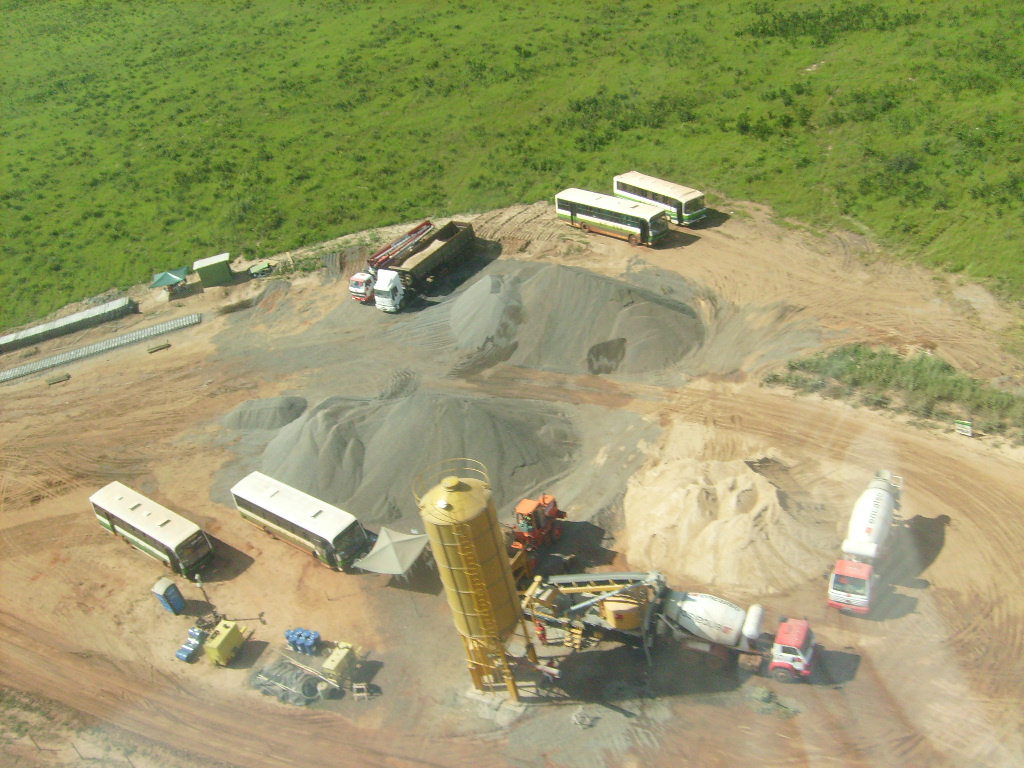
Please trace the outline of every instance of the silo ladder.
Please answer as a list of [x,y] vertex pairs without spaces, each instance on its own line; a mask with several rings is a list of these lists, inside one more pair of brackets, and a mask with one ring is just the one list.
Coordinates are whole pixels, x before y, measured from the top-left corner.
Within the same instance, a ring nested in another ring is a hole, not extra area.
[[492,657],[497,657],[506,683],[514,697],[517,697],[514,681],[503,643],[498,636],[498,630],[491,602],[487,593],[487,586],[483,578],[482,571],[476,556],[476,550],[470,535],[470,526],[464,524],[453,526],[453,532],[460,558],[464,566],[467,579],[471,587],[474,607],[481,625],[486,633],[486,637],[478,641]]

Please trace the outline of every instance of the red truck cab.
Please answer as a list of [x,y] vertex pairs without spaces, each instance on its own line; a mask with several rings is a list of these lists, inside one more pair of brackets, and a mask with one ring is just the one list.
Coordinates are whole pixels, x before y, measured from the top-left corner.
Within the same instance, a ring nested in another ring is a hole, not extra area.
[[815,637],[807,620],[782,618],[774,640],[769,668],[769,673],[774,679],[784,682],[791,682],[796,680],[809,678],[820,655],[820,647],[815,642]]
[[361,303],[373,303],[374,299],[374,286],[375,278],[370,272],[357,272],[351,277],[349,287],[351,297],[355,300]]
[[862,614],[870,612],[872,587],[875,576],[872,564],[842,559],[837,561],[829,580],[828,605],[839,610]]

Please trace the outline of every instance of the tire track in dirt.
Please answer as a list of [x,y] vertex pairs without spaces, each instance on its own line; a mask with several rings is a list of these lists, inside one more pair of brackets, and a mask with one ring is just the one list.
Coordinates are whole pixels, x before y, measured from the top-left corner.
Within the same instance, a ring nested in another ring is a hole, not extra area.
[[516,251],[520,252],[525,251],[531,243],[561,240],[572,231],[555,217],[551,204],[544,202],[538,202],[530,205],[516,206],[480,215],[473,220],[476,235],[484,239],[506,243],[513,240]]
[[50,549],[66,549],[92,543],[111,535],[105,531],[98,529],[98,524],[84,512],[80,514],[70,514],[57,516],[0,529],[0,559],[6,559],[22,555],[29,555]]

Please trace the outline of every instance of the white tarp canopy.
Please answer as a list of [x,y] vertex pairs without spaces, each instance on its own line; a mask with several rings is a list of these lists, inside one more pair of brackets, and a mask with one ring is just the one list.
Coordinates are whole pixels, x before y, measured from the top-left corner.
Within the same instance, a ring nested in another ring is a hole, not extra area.
[[364,557],[353,564],[364,570],[385,574],[400,575],[405,573],[421,555],[429,540],[427,534],[405,534],[382,527],[372,550]]

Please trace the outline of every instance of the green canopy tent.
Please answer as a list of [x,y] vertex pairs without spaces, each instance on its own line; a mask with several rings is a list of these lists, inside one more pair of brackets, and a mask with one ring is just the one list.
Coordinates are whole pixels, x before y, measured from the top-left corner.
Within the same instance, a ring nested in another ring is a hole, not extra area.
[[176,269],[162,272],[155,274],[150,288],[166,287],[176,285],[185,281],[188,270],[188,266]]

